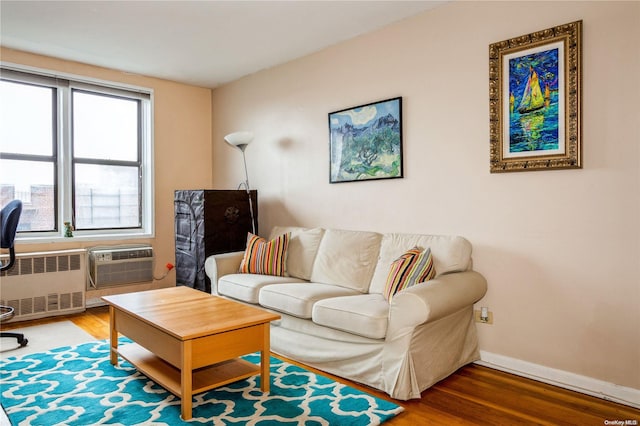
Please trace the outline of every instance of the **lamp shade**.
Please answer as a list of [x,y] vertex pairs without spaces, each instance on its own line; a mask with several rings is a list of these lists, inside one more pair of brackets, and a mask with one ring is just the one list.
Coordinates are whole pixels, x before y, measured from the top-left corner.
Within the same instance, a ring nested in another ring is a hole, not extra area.
[[243,151],[246,147],[253,139],[254,136],[252,132],[246,131],[240,131],[229,134],[224,137],[225,141],[231,145]]

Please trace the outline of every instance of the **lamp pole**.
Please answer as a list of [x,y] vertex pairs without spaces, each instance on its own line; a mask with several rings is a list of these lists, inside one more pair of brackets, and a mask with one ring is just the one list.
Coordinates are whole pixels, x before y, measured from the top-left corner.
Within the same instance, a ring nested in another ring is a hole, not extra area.
[[253,133],[251,132],[242,131],[229,134],[224,137],[225,141],[231,145],[237,148],[242,152],[245,177],[245,181],[240,186],[244,185],[248,196],[251,220],[252,232],[255,236],[256,232],[256,228],[254,212],[252,199],[249,184],[247,163],[246,162],[245,150],[248,145],[253,139]]
[[250,191],[248,176],[248,167],[247,169],[245,150],[248,144],[237,145],[242,152],[243,160],[245,175],[245,180],[244,184],[247,194],[249,201],[250,212],[252,229],[252,232],[255,236],[256,231],[253,206],[252,199]]

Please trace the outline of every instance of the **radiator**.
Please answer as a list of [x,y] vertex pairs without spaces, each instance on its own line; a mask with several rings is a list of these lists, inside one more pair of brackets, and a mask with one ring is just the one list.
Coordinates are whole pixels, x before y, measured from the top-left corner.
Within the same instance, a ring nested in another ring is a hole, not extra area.
[[154,263],[153,250],[150,245],[131,245],[127,246],[96,247],[88,249],[88,255],[89,275],[87,285],[87,290],[96,289],[101,289],[140,282],[148,282],[153,281],[153,269]]
[[0,274],[0,304],[14,307],[14,317],[9,321],[18,321],[81,312],[85,310],[86,253],[84,249],[76,249],[45,252],[23,253],[16,254],[16,262],[12,268]]

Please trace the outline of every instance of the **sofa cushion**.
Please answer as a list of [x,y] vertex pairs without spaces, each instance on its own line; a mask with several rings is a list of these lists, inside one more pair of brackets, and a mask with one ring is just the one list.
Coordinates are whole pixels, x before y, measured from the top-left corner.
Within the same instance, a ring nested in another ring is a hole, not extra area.
[[310,229],[298,227],[287,227],[277,226],[272,229],[271,238],[274,238],[279,235],[286,233],[290,233],[290,237],[286,265],[286,273],[290,276],[307,280],[310,280],[313,264],[315,260],[318,249],[324,233],[324,229],[320,228],[314,228]]
[[414,247],[403,254],[391,264],[383,295],[390,303],[395,294],[414,285],[427,281],[433,278],[436,272],[433,263],[431,252],[429,248],[423,250],[418,247]]
[[260,289],[267,285],[279,283],[299,283],[305,281],[295,278],[253,274],[231,274],[223,276],[218,281],[218,294],[240,300],[248,303],[257,304],[259,300],[259,293]]
[[369,291],[371,293],[383,293],[391,263],[407,250],[413,247],[429,247],[433,256],[434,266],[437,272],[436,276],[452,272],[465,271],[471,267],[471,244],[465,238],[457,236],[447,236],[389,233],[382,237],[379,256]]
[[314,304],[318,301],[323,299],[341,296],[355,295],[360,294],[352,289],[327,284],[309,283],[301,284],[276,284],[265,286],[260,290],[259,297],[259,302],[261,306],[301,318],[310,319],[312,316],[312,309]]
[[386,336],[388,320],[389,304],[381,294],[367,294],[363,295],[330,298],[319,301],[313,306],[312,319],[316,324],[374,339],[382,339]]
[[285,276],[285,264],[290,235],[287,233],[280,235],[269,241],[256,235],[249,233],[248,235],[246,249],[242,260],[240,266],[239,272],[244,273],[263,274],[268,275]]
[[353,289],[363,293],[368,291],[378,256],[382,235],[374,232],[352,231],[326,229],[321,241],[311,275],[311,281],[319,283],[330,284]]

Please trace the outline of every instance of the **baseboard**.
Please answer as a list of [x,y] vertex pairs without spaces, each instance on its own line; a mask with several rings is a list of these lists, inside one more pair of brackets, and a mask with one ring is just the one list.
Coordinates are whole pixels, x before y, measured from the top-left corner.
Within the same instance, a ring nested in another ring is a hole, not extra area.
[[640,390],[622,386],[596,379],[561,370],[555,369],[532,363],[480,350],[481,359],[476,364],[528,378],[563,388],[608,400],[636,408],[640,408]]

